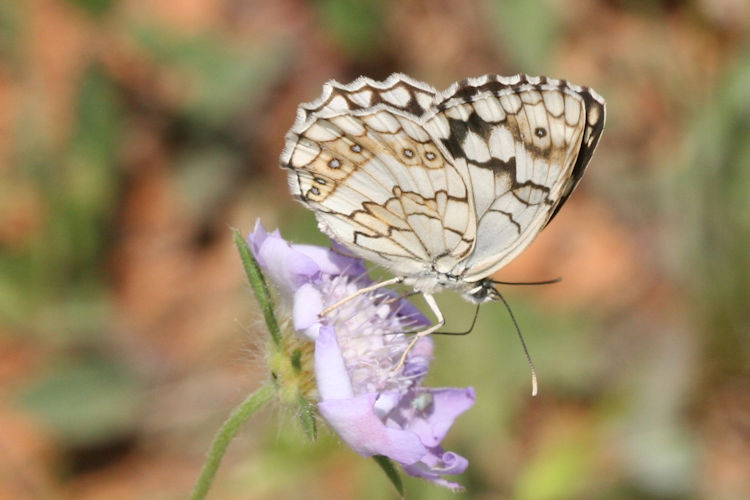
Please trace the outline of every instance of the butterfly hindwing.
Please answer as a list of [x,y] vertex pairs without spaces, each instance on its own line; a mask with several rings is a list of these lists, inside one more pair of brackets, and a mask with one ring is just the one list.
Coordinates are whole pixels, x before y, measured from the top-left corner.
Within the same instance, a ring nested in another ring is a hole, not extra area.
[[[397,79],[380,84],[363,79],[350,86],[330,84],[320,101],[303,107],[297,122],[288,137],[288,145],[282,158],[290,169],[290,187],[300,200],[314,210],[321,226],[332,237],[357,253],[398,273],[409,274],[422,269],[424,264],[441,255],[452,256],[443,267],[449,268],[471,251],[475,224],[464,181],[412,112],[424,113],[423,105],[433,102],[434,95],[427,102],[428,89]],[[351,102],[364,104],[367,99],[372,106],[366,107]]]

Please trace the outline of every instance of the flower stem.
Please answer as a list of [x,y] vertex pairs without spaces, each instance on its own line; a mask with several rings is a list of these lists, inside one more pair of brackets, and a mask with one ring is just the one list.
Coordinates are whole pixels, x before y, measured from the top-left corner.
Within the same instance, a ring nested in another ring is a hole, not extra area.
[[219,430],[215,436],[197,481],[190,496],[190,500],[200,500],[204,499],[212,483],[221,461],[229,444],[240,428],[255,412],[267,404],[272,399],[275,389],[270,383],[263,386],[244,400],[241,404],[237,406]]

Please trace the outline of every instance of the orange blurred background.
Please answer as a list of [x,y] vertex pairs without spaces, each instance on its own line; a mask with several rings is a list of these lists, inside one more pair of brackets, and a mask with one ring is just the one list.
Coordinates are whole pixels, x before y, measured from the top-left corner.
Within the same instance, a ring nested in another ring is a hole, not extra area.
[[[540,375],[540,397],[529,397],[529,372],[507,315],[498,304],[484,307],[476,330],[466,338],[438,338],[431,385],[476,386],[477,405],[457,421],[445,445],[470,459],[471,467],[461,478],[470,498],[750,498],[750,36],[750,3],[743,0],[502,1],[210,0],[34,0],[0,3],[0,498],[186,498],[214,433],[233,407],[267,378],[263,362],[266,333],[231,239],[231,227],[249,233],[257,218],[294,241],[326,244],[309,213],[293,203],[277,161],[298,103],[316,98],[327,79],[349,82],[361,74],[380,79],[398,70],[441,89],[465,77],[486,74],[545,74],[596,88],[608,101],[608,124],[586,177],[554,222],[523,255],[497,275],[499,279],[529,281],[563,276],[563,283],[541,288],[503,290],[520,321]],[[317,443],[307,442],[290,410],[275,407],[252,420],[231,447],[210,498],[300,498],[397,498],[374,462],[361,459],[325,431]],[[440,302],[455,327],[470,323],[472,307],[449,293]],[[407,479],[409,498],[454,498],[428,483]]]

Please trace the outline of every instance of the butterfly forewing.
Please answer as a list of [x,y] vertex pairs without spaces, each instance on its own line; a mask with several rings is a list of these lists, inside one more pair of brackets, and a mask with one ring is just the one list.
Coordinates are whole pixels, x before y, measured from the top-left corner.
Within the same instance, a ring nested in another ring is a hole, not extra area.
[[329,81],[320,99],[300,107],[295,125],[289,133],[281,164],[289,169],[290,190],[315,213],[323,230],[350,250],[406,278],[419,276],[424,288],[435,289],[450,285],[461,289],[487,277],[524,250],[561,207],[581,177],[601,133],[604,122],[604,101],[593,91],[557,80],[522,76],[507,78],[490,75],[457,83],[443,93],[403,75],[394,75],[380,83],[362,77],[348,86]]

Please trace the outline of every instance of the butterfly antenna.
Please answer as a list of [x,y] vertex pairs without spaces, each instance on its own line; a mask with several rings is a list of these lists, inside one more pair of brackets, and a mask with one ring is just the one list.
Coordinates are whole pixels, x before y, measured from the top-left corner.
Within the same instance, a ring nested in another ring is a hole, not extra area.
[[509,282],[493,280],[492,281],[493,284],[512,285],[526,286],[533,285],[545,285],[558,283],[562,281],[562,277],[558,277],[550,280],[539,281],[533,282]]
[[431,335],[441,335],[456,336],[460,336],[467,335],[472,332],[476,324],[481,304],[477,304],[473,318],[470,326],[466,331],[458,332],[445,332],[441,331],[435,332]]
[[463,335],[465,334],[469,334],[474,328],[476,324],[480,307],[481,304],[477,304],[475,310],[471,325],[470,326],[466,332],[462,332],[461,334]]
[[531,371],[532,379],[532,396],[536,396],[538,393],[538,388],[536,372],[533,362],[528,350],[522,333],[513,312],[505,298],[498,291],[498,296],[503,303],[511,318],[521,343]]

